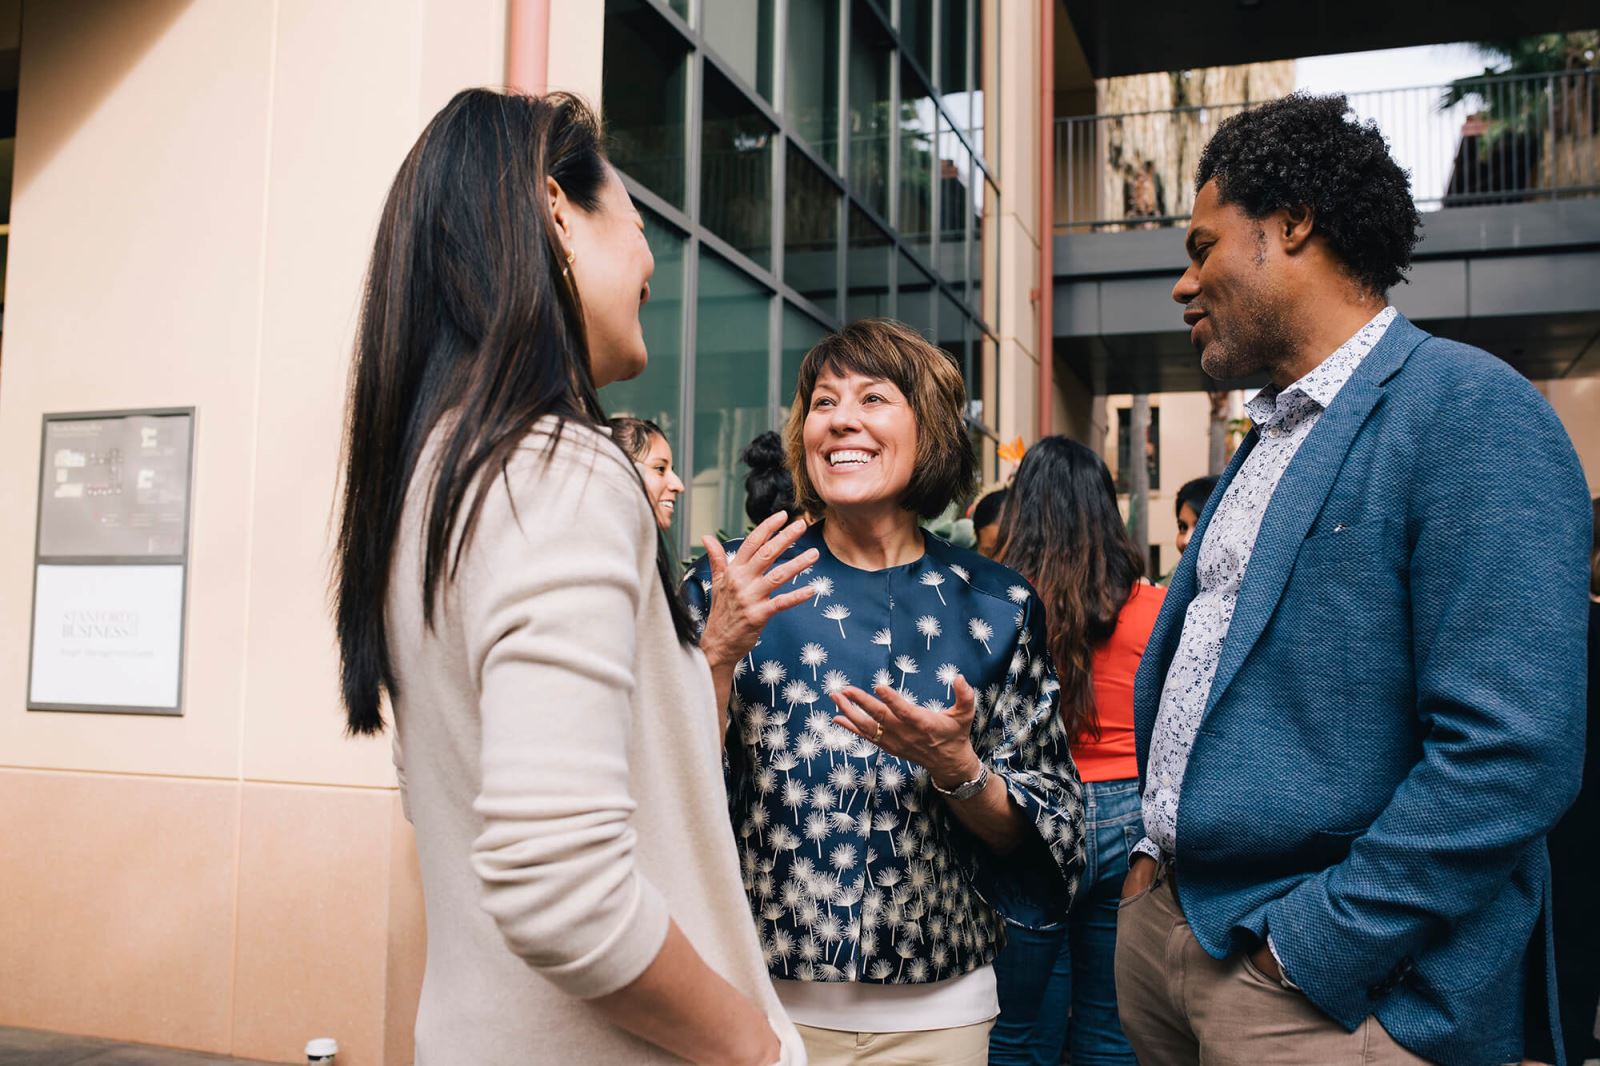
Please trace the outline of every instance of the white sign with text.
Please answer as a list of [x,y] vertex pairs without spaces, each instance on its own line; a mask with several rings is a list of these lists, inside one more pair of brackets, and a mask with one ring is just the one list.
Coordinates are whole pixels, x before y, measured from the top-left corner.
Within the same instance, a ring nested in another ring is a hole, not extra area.
[[178,709],[181,667],[184,572],[183,565],[42,565],[37,566],[30,694],[31,707]]

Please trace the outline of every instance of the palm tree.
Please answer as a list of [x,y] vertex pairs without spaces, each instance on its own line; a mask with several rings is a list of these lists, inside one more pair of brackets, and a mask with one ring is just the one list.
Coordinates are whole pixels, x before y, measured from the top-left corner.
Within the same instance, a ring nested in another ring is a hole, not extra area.
[[840,603],[833,603],[823,610],[823,616],[838,623],[842,639],[847,638],[842,623],[851,613],[848,607]]
[[983,645],[987,654],[991,651],[988,642],[993,637],[993,629],[987,622],[979,618],[971,618],[968,626],[971,637]]
[[964,582],[970,584],[970,572],[963,566],[956,564],[951,564],[948,568],[959,578]]
[[945,685],[947,692],[947,699],[953,699],[952,690],[954,681],[961,675],[959,669],[954,663],[944,663],[939,666],[935,673],[936,679]]
[[922,575],[920,579],[920,583],[934,589],[938,595],[942,605],[946,605],[939,587],[944,583],[945,579],[943,575],[937,571],[930,570]]
[[875,631],[871,639],[873,644],[883,646],[887,648],[892,647],[892,635],[890,629],[885,628]]
[[832,580],[826,577],[818,577],[809,582],[809,588],[814,595],[813,606],[820,605],[820,599],[833,594],[834,586]]
[[914,659],[906,654],[895,657],[894,665],[902,674],[900,687],[903,693],[905,687],[907,675],[918,673],[918,665]]
[[941,634],[941,627],[937,618],[931,615],[924,615],[917,619],[915,624],[919,633],[927,638],[927,645],[926,650],[931,650],[931,641]]

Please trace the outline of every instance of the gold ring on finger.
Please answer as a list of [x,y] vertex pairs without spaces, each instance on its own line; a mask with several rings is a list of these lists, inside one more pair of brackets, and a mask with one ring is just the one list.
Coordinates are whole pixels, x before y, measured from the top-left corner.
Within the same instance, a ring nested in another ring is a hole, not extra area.
[[884,726],[880,720],[877,724],[876,730],[871,739],[872,742],[876,744],[880,739],[884,732]]

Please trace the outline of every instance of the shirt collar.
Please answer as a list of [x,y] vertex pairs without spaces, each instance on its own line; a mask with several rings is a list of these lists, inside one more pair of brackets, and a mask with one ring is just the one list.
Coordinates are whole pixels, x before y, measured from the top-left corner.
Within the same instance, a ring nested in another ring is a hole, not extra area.
[[1264,388],[1246,406],[1247,413],[1253,422],[1264,427],[1271,427],[1308,403],[1324,411],[1352,376],[1366,355],[1375,347],[1397,315],[1395,308],[1386,306],[1329,356],[1301,378],[1282,390],[1271,384]]

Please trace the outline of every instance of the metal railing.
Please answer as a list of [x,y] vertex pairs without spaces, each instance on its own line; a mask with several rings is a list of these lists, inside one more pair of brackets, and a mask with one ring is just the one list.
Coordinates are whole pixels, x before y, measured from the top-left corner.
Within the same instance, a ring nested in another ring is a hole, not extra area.
[[[1377,122],[1398,162],[1410,172],[1414,199],[1422,210],[1600,195],[1600,69],[1468,79],[1448,85],[1350,93],[1353,114]],[[1058,119],[1056,126],[1056,231],[1083,231],[1161,227],[1186,222],[1193,204],[1193,177],[1201,150],[1222,121],[1261,101]]]

